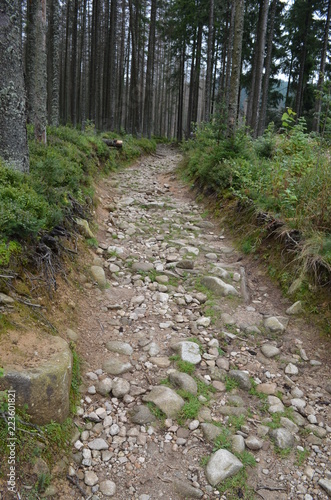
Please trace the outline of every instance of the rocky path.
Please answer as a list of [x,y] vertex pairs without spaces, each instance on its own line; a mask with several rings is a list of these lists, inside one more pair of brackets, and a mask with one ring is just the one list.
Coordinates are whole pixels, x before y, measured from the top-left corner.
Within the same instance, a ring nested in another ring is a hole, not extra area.
[[99,188],[100,206],[98,210],[99,244],[90,273],[92,280],[82,276],[81,323],[77,326],[79,352],[83,355],[85,388],[76,418],[77,434],[73,441],[72,460],[68,473],[70,478],[57,492],[57,498],[136,500],[173,500],[189,498],[216,499],[263,498],[269,500],[326,499],[331,495],[330,433],[330,389],[327,350],[315,336],[312,326],[307,326],[300,316],[300,305],[286,302],[260,269],[237,252],[216,222],[206,219],[185,186],[181,186],[173,171],[181,157],[177,150],[163,147],[153,156],[144,159],[133,167],[118,173]]

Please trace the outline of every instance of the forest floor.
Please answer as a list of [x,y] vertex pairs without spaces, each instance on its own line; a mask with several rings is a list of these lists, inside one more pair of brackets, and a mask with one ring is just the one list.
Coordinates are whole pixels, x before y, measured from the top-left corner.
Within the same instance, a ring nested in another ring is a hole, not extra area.
[[[133,166],[117,172],[97,186],[98,205],[96,216],[98,248],[80,262],[79,289],[65,288],[62,295],[72,307],[75,324],[54,306],[54,316],[77,333],[77,350],[82,360],[82,399],[75,418],[77,432],[73,439],[70,463],[53,471],[48,496],[65,500],[87,498],[95,500],[112,497],[118,500],[176,500],[188,498],[217,499],[262,498],[266,500],[327,499],[331,494],[330,352],[328,342],[291,304],[267,275],[266,264],[239,253],[226,230],[197,203],[188,187],[179,181],[175,171],[182,157],[177,149],[160,145],[157,154],[143,158]],[[106,272],[107,286],[97,285],[100,267]],[[236,469],[236,474],[223,478]],[[91,279],[92,265],[95,278]]]

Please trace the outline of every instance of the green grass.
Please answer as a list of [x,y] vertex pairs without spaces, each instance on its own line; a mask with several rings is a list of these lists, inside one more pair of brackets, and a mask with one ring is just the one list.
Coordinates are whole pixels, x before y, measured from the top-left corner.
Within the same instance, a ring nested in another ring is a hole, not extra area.
[[300,466],[299,467],[303,465],[303,464],[309,456],[310,455],[310,451],[308,449],[300,450],[297,449],[296,452],[296,465]]
[[231,392],[233,390],[239,387],[239,382],[233,379],[228,376],[226,376],[225,379],[225,387],[227,392]]
[[151,412],[156,418],[156,419],[162,423],[164,422],[167,417],[166,418],[166,414],[153,403],[151,402],[147,402],[147,406]]
[[253,488],[249,487],[247,480],[248,478],[246,469],[243,468],[234,476],[224,479],[221,484],[216,487],[221,495],[226,495],[226,500],[236,500],[240,499],[247,500],[255,500],[256,498]]

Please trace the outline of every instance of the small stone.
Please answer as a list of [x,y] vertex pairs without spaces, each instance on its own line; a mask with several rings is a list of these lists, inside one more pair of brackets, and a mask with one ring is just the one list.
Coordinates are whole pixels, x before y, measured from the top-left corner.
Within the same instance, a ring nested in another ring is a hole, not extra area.
[[91,269],[91,273],[93,278],[97,283],[98,285],[102,287],[106,287],[107,283],[107,282],[104,269],[102,267],[98,266],[92,266]]
[[107,373],[113,375],[118,375],[131,371],[132,367],[131,363],[129,362],[124,362],[114,357],[107,359],[103,364],[103,370]]
[[254,451],[259,450],[261,449],[263,445],[263,441],[258,438],[255,436],[250,436],[246,439],[245,440],[246,447]]
[[127,394],[130,392],[130,384],[127,380],[119,378],[119,379],[113,381],[112,392],[113,396],[117,398],[122,398]]
[[136,271],[148,272],[154,269],[154,265],[152,263],[144,262],[135,262],[132,264],[132,268],[135,272]]
[[128,343],[120,341],[109,341],[106,343],[106,347],[109,351],[124,355],[131,356],[133,352],[133,348]]
[[301,301],[298,301],[296,302],[286,310],[286,314],[291,315],[297,315],[302,313],[303,311],[303,309]]
[[264,325],[266,329],[272,333],[282,332],[285,330],[285,326],[275,317],[269,317],[264,321]]
[[100,483],[100,489],[101,493],[107,497],[111,497],[115,495],[116,491],[116,485],[113,481],[109,480],[105,480],[101,482]]
[[302,399],[296,398],[294,398],[289,401],[291,401],[291,405],[300,410],[301,410],[306,407],[307,403]]
[[326,491],[328,495],[331,495],[331,480],[329,479],[320,479],[318,483],[321,488],[322,488]]
[[244,452],[245,448],[245,441],[243,437],[244,436],[238,435],[237,434],[232,437],[232,451],[235,453],[240,453]]
[[276,446],[281,449],[283,449],[292,448],[294,444],[294,438],[290,431],[284,428],[280,428],[272,430],[271,430],[269,434],[274,441]]
[[107,396],[110,392],[112,388],[113,383],[112,379],[108,378],[106,378],[98,382],[96,386],[96,391],[100,394],[104,396]]
[[261,347],[261,351],[265,357],[270,358],[274,357],[280,353],[280,349],[279,349],[275,346],[271,344],[265,344]]
[[93,486],[97,484],[99,480],[99,479],[95,472],[91,471],[86,471],[84,477],[84,481],[87,486]]
[[165,386],[156,386],[151,390],[149,394],[143,396],[143,400],[148,402],[152,402],[159,408],[169,417],[175,417],[184,405],[184,401],[176,392],[169,388]]
[[182,360],[185,361],[189,362],[193,364],[197,364],[201,362],[200,348],[198,344],[194,342],[186,341],[182,341],[172,346],[173,349],[179,352],[180,355]]
[[212,442],[222,433],[222,429],[219,427],[213,424],[209,423],[203,423],[202,422],[201,427],[203,433],[204,439],[208,441],[208,442]]
[[194,420],[189,423],[189,428],[191,431],[195,430],[199,427],[200,423],[199,420]]
[[235,324],[235,320],[234,319],[230,314],[226,313],[222,313],[221,315],[221,319],[224,324],[227,325],[233,325]]
[[277,384],[275,383],[261,383],[256,386],[256,390],[261,393],[269,395],[274,395],[277,389]]
[[288,375],[296,375],[300,372],[299,371],[296,365],[290,363],[286,366],[285,371],[285,373]]
[[108,443],[103,439],[101,438],[97,438],[92,441],[88,443],[88,447],[92,450],[99,450],[97,451],[108,449],[109,447]]
[[155,417],[151,412],[147,406],[143,405],[136,405],[131,411],[130,409],[131,418],[132,422],[138,424],[142,425],[153,422],[155,421]]
[[251,388],[251,381],[249,376],[246,372],[239,370],[230,370],[229,373],[229,377],[237,382],[238,382],[240,388],[244,390],[249,391]]
[[233,286],[226,283],[219,278],[211,276],[206,276],[202,278],[201,283],[216,294],[217,295],[221,296],[234,295],[238,296],[240,294],[239,293]]
[[207,465],[206,470],[206,477],[209,483],[213,486],[215,486],[225,479],[234,475],[243,467],[243,464],[238,460],[236,456],[229,452],[228,450],[221,449],[214,453],[211,457]]
[[173,481],[174,489],[180,496],[182,498],[198,499],[203,497],[203,491],[198,488],[193,487],[192,484],[188,481],[184,479],[174,479]]
[[201,326],[207,328],[209,325],[210,327],[211,319],[208,317],[202,317],[198,319],[196,323],[198,325],[196,326]]
[[175,371],[171,373],[170,372],[169,378],[170,382],[176,387],[188,392],[194,395],[197,395],[198,390],[196,381],[189,375],[185,373]]

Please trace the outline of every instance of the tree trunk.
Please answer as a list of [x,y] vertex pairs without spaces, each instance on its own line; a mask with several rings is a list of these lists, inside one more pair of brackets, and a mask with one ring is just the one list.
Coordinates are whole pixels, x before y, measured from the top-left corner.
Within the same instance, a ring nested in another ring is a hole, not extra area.
[[155,48],[155,40],[156,18],[156,10],[157,12],[156,0],[152,0],[151,7],[150,27],[149,34],[148,53],[146,75],[145,97],[144,102],[144,111],[143,132],[146,137],[151,138],[151,134],[153,127],[153,110],[154,88],[154,70]]
[[331,13],[331,0],[328,0],[328,9],[324,32],[323,43],[319,72],[319,75],[317,87],[317,95],[315,104],[315,108],[313,126],[313,131],[319,132],[320,128],[320,123],[322,103],[322,95],[325,69],[329,38],[330,23]]
[[305,27],[301,47],[302,45],[299,73],[299,77],[295,104],[296,120],[300,117],[302,112],[303,96],[304,89],[305,83],[305,70],[307,54],[307,40],[309,31],[311,24],[312,18],[313,6],[308,2],[307,9],[305,19]]
[[76,80],[77,76],[77,33],[78,11],[78,0],[74,0],[74,3],[72,17],[72,39],[71,62],[71,73],[70,77],[71,83],[71,100],[70,98],[71,106],[71,122],[74,127],[76,127],[77,121],[77,84]]
[[268,35],[267,46],[267,54],[265,62],[265,73],[263,81],[263,86],[261,106],[259,120],[258,135],[262,135],[265,129],[267,109],[268,98],[269,88],[269,81],[271,72],[272,54],[273,45],[274,29],[276,10],[279,0],[272,0],[270,15],[270,22]]
[[22,57],[22,39],[20,35],[19,12],[19,0],[6,0],[2,2],[0,13],[0,87],[1,91],[0,100],[0,155],[8,166],[16,170],[23,172],[28,172],[29,168],[29,161],[26,126],[26,105],[24,85]]
[[185,65],[186,49],[185,42],[183,39],[182,44],[182,49],[180,57],[179,70],[179,76],[178,81],[179,85],[178,92],[178,106],[177,127],[177,140],[182,142],[183,134],[183,125],[184,93],[185,71]]
[[60,70],[60,15],[59,0],[50,0],[49,3],[48,28],[47,41],[47,100],[48,122],[50,125],[57,126],[59,125],[59,112]]
[[260,6],[258,27],[257,29],[256,58],[255,62],[256,64],[253,70],[255,75],[254,82],[254,86],[252,89],[252,107],[251,122],[248,124],[252,127],[253,137],[257,138],[258,121],[260,105],[261,91],[263,72],[263,65],[265,50],[265,43],[267,23],[268,18],[269,0],[261,0]]
[[229,106],[228,111],[227,134],[228,136],[232,136],[235,134],[237,123],[239,90],[240,84],[241,63],[244,17],[244,0],[235,0],[234,4],[235,10],[234,35],[233,45],[231,79],[230,83]]
[[210,0],[209,13],[208,39],[207,42],[207,60],[206,79],[205,98],[205,102],[204,119],[207,123],[210,119],[211,97],[212,80],[213,62],[213,53],[214,31],[214,0]]
[[32,110],[35,128],[35,137],[37,141],[46,143],[47,103],[47,67],[46,44],[46,0],[31,0],[32,30],[31,34],[33,42],[28,45],[31,52],[27,54],[30,77],[30,96],[32,104]]

